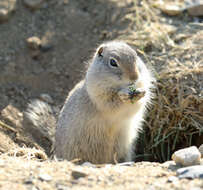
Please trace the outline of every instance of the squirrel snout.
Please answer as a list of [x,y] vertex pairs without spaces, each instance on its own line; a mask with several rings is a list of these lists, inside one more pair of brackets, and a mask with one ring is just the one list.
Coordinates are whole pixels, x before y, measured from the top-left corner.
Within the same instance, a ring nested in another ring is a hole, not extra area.
[[129,79],[130,81],[135,82],[138,78],[138,73],[136,72],[133,72],[129,73]]
[[139,76],[139,74],[140,74],[136,65],[134,64],[132,64],[130,68],[127,69],[129,69],[127,73],[128,77],[129,80],[133,83],[138,80]]

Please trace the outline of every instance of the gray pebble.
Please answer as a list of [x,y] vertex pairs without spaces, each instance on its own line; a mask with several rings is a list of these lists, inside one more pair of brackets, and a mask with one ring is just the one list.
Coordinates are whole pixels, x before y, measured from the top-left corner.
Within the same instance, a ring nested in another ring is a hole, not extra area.
[[0,22],[2,22],[8,20],[12,12],[15,11],[16,7],[16,0],[1,0],[0,3]]
[[135,162],[125,162],[121,163],[119,163],[116,165],[123,166],[134,166]]
[[74,179],[77,179],[82,178],[87,176],[87,174],[80,171],[78,171],[74,170],[74,172],[73,170],[71,174]]
[[201,165],[195,165],[197,166],[193,166],[181,168],[177,170],[177,174],[179,179],[185,178],[190,179],[199,178],[203,179],[203,166]]
[[178,179],[179,178],[175,176],[171,176],[169,177],[167,182],[172,183],[176,182]]
[[49,175],[45,173],[41,173],[40,175],[39,173],[39,179],[43,181],[51,181],[52,179],[53,178]]
[[200,161],[201,155],[197,147],[196,146],[192,146],[187,148],[181,149],[173,153],[172,158],[176,163],[177,164],[181,164],[183,166],[189,166],[196,165],[200,164]]
[[96,168],[96,165],[93,164],[89,162],[85,162],[81,165],[83,166]]
[[41,45],[41,41],[38,37],[34,36],[33,37],[29,37],[26,41],[29,48],[35,50],[39,49],[40,45]]
[[41,7],[43,2],[45,1],[43,0],[25,0],[23,1],[25,5],[25,6],[31,9],[31,10],[35,10],[40,8]]
[[188,11],[189,15],[194,16],[203,16],[203,1],[201,0],[195,0],[197,1],[192,0],[188,0],[186,1],[190,4],[186,6],[186,10]]
[[27,179],[24,181],[24,184],[33,184],[33,178],[31,177]]
[[54,102],[51,96],[48,94],[43,93],[43,94],[40,95],[40,98],[41,100],[50,104],[53,104]]

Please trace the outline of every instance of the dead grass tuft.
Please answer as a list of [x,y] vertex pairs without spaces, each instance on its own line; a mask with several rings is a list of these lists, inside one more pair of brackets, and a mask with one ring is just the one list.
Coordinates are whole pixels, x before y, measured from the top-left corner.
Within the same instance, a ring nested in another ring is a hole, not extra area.
[[27,160],[33,160],[44,161],[48,159],[47,155],[41,150],[34,148],[16,148],[6,153],[0,155],[2,157],[10,156],[15,157],[21,157]]
[[[138,145],[138,149],[142,149],[136,157],[139,158],[154,160],[162,162],[171,159],[171,154],[177,149],[193,145],[200,146],[203,142],[203,42],[203,25],[196,23],[190,23],[191,19],[186,15],[168,18],[160,13],[150,2],[151,1],[135,1],[135,11],[130,17],[134,16],[135,30],[130,34],[130,38],[126,39],[126,41],[137,48],[138,52],[142,55],[146,62],[154,67],[157,80],[154,103],[147,118],[145,125],[146,133],[141,135],[140,143]],[[171,20],[169,24],[169,18]]]
[[[198,146],[203,143],[203,98],[195,89],[195,87],[198,82],[197,77],[193,76],[199,76],[203,74],[203,70],[201,73],[193,69],[188,69],[187,72],[180,74],[172,76],[171,77],[172,73],[161,73],[159,81],[157,82],[156,99],[153,101],[155,102],[149,116],[147,120],[148,134],[147,133],[148,139],[147,151],[151,153],[156,160],[162,161],[169,160],[173,152],[177,149],[193,145],[197,145]],[[190,83],[188,79],[192,81]]]

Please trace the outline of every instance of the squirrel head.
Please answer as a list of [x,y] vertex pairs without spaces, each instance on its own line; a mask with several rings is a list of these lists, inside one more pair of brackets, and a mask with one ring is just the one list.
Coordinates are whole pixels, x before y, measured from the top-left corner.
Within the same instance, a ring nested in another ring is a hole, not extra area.
[[89,66],[87,72],[85,81],[88,88],[89,93],[95,96],[100,95],[107,93],[113,89],[118,89],[127,86],[135,84],[138,88],[142,88],[147,91],[150,87],[152,78],[149,71],[137,54],[135,50],[125,43],[116,41],[109,41],[111,42],[104,43],[99,46],[96,51],[92,61]]
[[131,47],[124,43],[120,42],[108,42],[110,43],[102,44],[97,50],[94,59],[94,63],[103,63],[99,66],[103,66],[104,72],[107,72],[112,74],[112,78],[113,76],[116,78],[120,80],[125,80],[130,82],[134,82],[138,77],[138,70],[136,62],[137,58],[136,50],[135,52]]
[[139,63],[140,61],[135,50],[130,47],[130,46],[123,42],[111,41],[113,42],[109,42],[102,44],[98,47],[91,63],[88,70],[88,77],[94,78],[94,82],[96,80],[101,80],[99,81],[105,80],[110,85],[131,84],[135,83],[139,78],[140,73],[143,66],[143,65]]

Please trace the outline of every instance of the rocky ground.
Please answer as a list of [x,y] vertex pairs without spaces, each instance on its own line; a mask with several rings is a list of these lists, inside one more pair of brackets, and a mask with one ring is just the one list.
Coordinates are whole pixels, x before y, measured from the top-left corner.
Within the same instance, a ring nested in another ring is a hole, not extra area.
[[[16,154],[23,157],[17,157],[14,155],[10,156],[6,155],[1,155],[0,160],[0,167],[1,171],[0,180],[0,189],[33,190],[43,189],[50,190],[55,189],[62,190],[66,190],[74,188],[79,189],[132,189],[154,189],[158,190],[167,189],[191,189],[199,190],[203,188],[203,182],[200,176],[193,179],[190,177],[186,178],[176,174],[177,169],[181,167],[177,165],[172,161],[163,164],[150,162],[145,162],[129,163],[113,165],[93,165],[89,163],[85,163],[81,165],[76,165],[70,162],[64,161],[54,161],[46,160],[45,156],[41,152],[35,153],[37,151],[29,150],[30,155]],[[201,172],[203,172],[203,167],[202,166]]]
[[[87,1],[79,0],[52,0],[48,1],[42,0],[0,0],[0,7],[0,121],[0,154],[0,189],[57,189],[63,190],[73,188],[84,189],[103,188],[110,189],[203,189],[203,179],[179,179],[176,175],[176,166],[170,168],[168,164],[141,162],[127,166],[111,165],[96,166],[92,165],[80,166],[69,162],[48,160],[44,152],[49,152],[50,145],[48,139],[37,139],[24,128],[22,122],[23,112],[28,102],[35,97],[47,101],[55,107],[56,111],[60,109],[69,91],[84,75],[86,68],[86,63],[91,57],[98,44],[108,40],[121,39],[136,47],[141,57],[155,68],[155,75],[170,67],[172,73],[174,65],[177,72],[184,67],[190,67],[193,62],[198,70],[198,81],[192,89],[198,97],[202,97],[202,61],[203,33],[202,18],[189,15],[182,10],[174,17],[162,13],[159,8],[148,9],[148,1],[142,1],[124,0],[91,0]],[[24,149],[21,154],[19,147],[36,147],[43,152],[33,154],[31,149]],[[139,31],[139,20],[142,16],[148,24],[144,26],[144,30]],[[172,51],[167,52],[167,47],[173,47]],[[148,11],[149,15],[142,12],[143,8]],[[191,78],[187,78],[189,82],[193,85]],[[157,21],[153,26],[148,23]],[[179,47],[185,46],[184,50]]]

